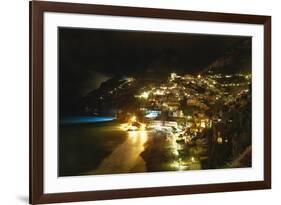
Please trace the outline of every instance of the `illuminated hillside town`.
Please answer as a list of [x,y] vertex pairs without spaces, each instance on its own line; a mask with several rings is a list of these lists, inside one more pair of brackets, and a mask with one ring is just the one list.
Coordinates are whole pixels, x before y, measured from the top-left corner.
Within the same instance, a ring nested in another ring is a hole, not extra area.
[[[85,109],[88,114],[96,115],[100,112],[111,112],[115,113],[114,121],[119,122],[119,129],[129,133],[130,138],[140,138],[146,142],[144,151],[140,155],[145,159],[147,168],[150,171],[194,170],[199,169],[227,168],[238,167],[247,167],[251,165],[251,74],[235,74],[231,75],[213,74],[211,70],[205,74],[191,75],[179,75],[175,73],[171,73],[165,81],[157,83],[148,83],[144,86],[140,86],[140,83],[134,77],[124,77],[116,82],[119,86],[112,88],[104,84],[102,95],[98,96],[99,101],[92,107],[88,106]],[[109,107],[116,106],[120,108],[105,111],[111,102],[118,103]],[[125,97],[130,104],[123,105],[118,101],[123,101]],[[128,93],[135,93],[131,100]]]
[[187,35],[172,33],[115,31],[99,30],[79,30],[63,28],[60,32],[59,51],[59,123],[58,136],[59,151],[58,155],[59,161],[58,176],[69,176],[117,174],[176,171],[204,170],[252,167],[252,131],[252,84],[251,37],[208,35]]

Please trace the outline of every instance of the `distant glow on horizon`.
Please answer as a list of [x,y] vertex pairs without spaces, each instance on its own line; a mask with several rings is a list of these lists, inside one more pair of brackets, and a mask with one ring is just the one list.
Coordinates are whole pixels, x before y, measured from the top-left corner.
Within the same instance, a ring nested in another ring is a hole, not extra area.
[[116,119],[115,117],[110,117],[104,116],[106,117],[94,116],[77,116],[73,117],[66,117],[61,119],[60,122],[60,123],[65,124],[72,124],[87,123],[104,122],[112,121]]

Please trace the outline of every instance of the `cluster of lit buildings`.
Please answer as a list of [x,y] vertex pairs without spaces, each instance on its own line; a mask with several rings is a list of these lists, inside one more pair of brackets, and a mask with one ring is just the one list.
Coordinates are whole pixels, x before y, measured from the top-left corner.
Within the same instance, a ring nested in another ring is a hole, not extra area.
[[202,110],[206,110],[209,109],[208,104],[213,104],[221,98],[221,92],[217,88],[217,82],[209,78],[206,78],[199,75],[195,77],[190,75],[180,76],[174,73],[172,73],[167,82],[161,84],[157,86],[153,86],[153,85],[145,87],[142,92],[134,97],[139,98],[142,103],[143,107],[139,108],[147,111],[147,117],[157,117],[160,113],[164,111],[168,112],[168,115],[172,117],[185,117],[181,108],[185,103],[187,107],[188,106],[193,106],[197,107]]
[[[218,144],[227,144],[229,140],[225,134],[224,128],[226,123],[231,123],[231,121],[226,119],[222,109],[214,107],[231,105],[242,97],[250,92],[251,75],[238,74],[232,75],[213,74],[197,75],[198,76],[188,75],[180,76],[175,73],[171,73],[170,77],[166,81],[156,84],[149,84],[141,88],[135,97],[139,104],[137,113],[142,113],[142,117],[136,116],[134,112],[128,123],[126,123],[126,130],[131,131],[140,130],[145,131],[153,130],[162,132],[168,135],[174,155],[178,156],[183,147],[182,143],[187,144],[192,144],[195,139],[204,138],[206,129],[213,130],[212,140]],[[188,162],[188,167],[192,164],[197,164],[198,159],[194,156],[188,160],[184,160],[179,156],[175,162],[171,164],[180,170],[185,168],[185,163]],[[235,78],[239,78],[240,82],[235,79],[235,83],[228,82]]]
[[[220,122],[221,114],[205,114],[214,108],[211,108],[219,102],[224,102],[225,105],[233,100],[242,93],[250,91],[247,87],[251,82],[251,75],[236,74],[234,75],[224,75],[220,74],[200,75],[195,76],[189,75],[180,76],[175,73],[171,73],[170,77],[166,81],[156,85],[148,85],[141,89],[141,91],[135,96],[140,102],[139,110],[143,112],[146,119],[150,127],[157,129],[171,127],[177,128],[179,130],[186,130],[185,134],[188,133],[188,138],[194,137],[208,127],[212,127],[212,123]],[[228,80],[235,77],[243,78],[243,81],[238,83],[232,83],[231,86],[239,88],[240,92],[236,93],[229,90],[226,85],[224,79]],[[190,110],[192,108],[192,113],[187,113],[185,109]],[[241,90],[241,86],[245,88]]]

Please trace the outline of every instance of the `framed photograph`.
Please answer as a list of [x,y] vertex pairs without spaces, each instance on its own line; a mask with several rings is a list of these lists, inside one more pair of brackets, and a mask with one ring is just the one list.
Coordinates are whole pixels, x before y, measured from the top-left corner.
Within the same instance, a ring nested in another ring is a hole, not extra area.
[[263,189],[271,189],[271,16],[266,16],[141,8],[49,2],[30,1],[30,204],[36,204],[141,197]]

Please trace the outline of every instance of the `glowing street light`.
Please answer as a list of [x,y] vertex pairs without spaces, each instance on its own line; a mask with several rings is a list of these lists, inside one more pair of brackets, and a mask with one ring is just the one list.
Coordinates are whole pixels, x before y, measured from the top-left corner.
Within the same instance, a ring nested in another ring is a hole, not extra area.
[[171,80],[174,80],[177,76],[177,74],[175,73],[171,73]]
[[222,144],[223,140],[222,137],[218,137],[217,139],[217,143],[220,144]]
[[131,117],[130,121],[132,122],[136,122],[136,116],[135,115]]
[[203,128],[206,128],[206,124],[203,120],[200,125],[202,129]]
[[147,99],[149,96],[149,92],[144,92],[139,96],[142,98],[143,98]]

